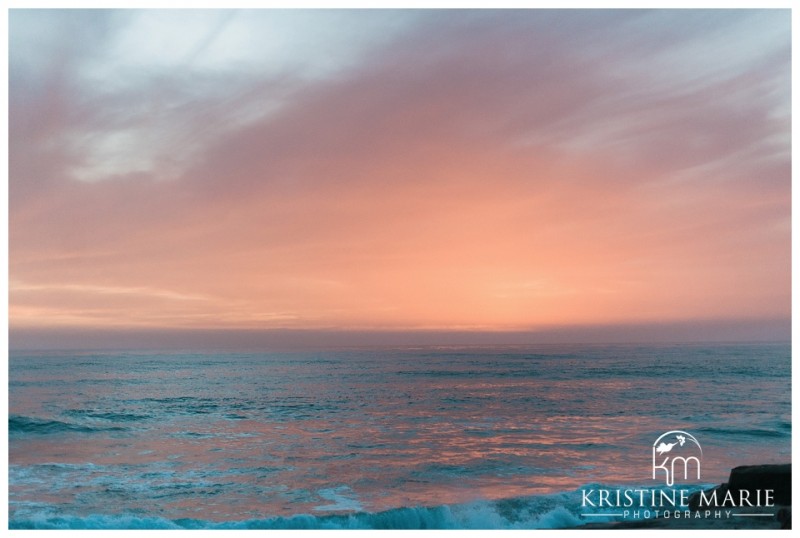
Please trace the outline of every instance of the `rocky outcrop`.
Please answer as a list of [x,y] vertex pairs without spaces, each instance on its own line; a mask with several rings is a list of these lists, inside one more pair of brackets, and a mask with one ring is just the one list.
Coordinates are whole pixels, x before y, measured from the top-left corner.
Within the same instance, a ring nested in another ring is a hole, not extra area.
[[791,505],[791,463],[782,465],[768,465],[740,466],[732,469],[728,483],[728,489],[738,496],[738,492],[742,490],[749,491],[754,498],[756,490],[774,490],[774,504],[786,506]]
[[[772,499],[775,505],[786,507],[779,510],[778,517],[782,528],[791,529],[791,464],[781,464],[779,465],[763,465],[741,466],[732,469],[727,483],[705,490],[704,495],[707,500],[713,498],[717,500],[717,505],[721,505],[730,491],[733,499],[740,499],[743,492],[747,492],[746,496],[751,499],[757,498],[760,490],[762,497],[765,490],[773,490]],[[701,509],[700,502],[701,496],[699,491],[690,496],[688,505],[691,510]],[[716,490],[716,496],[712,495]]]

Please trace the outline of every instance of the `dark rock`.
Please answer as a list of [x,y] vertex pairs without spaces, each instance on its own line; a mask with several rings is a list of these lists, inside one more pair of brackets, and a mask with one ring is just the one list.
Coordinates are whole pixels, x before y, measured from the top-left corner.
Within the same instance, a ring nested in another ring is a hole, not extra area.
[[[706,498],[711,498],[713,493],[716,489],[718,502],[722,502],[726,494],[730,489],[735,499],[739,499],[739,492],[744,490],[750,492],[750,497],[755,499],[757,490],[766,490],[770,489],[774,491],[773,500],[776,505],[791,506],[791,464],[782,464],[780,465],[766,465],[740,466],[732,469],[728,482],[704,491]],[[688,507],[693,510],[700,508],[700,491],[689,496]]]
[[781,465],[766,465],[740,466],[732,469],[728,483],[728,488],[738,496],[738,492],[744,490],[749,491],[753,497],[756,490],[765,490],[770,489],[774,490],[774,501],[776,505],[791,505],[791,464],[783,464]]
[[785,507],[779,510],[777,514],[777,518],[781,525],[781,529],[791,529],[791,508]]

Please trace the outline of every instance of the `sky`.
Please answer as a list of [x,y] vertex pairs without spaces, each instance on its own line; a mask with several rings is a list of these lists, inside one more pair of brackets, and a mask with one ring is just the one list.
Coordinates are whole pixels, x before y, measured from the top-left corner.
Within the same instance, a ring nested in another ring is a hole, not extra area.
[[9,317],[11,346],[52,345],[70,337],[87,345],[126,332],[179,335],[204,333],[345,334],[545,334],[553,338],[625,340],[634,333],[654,339],[789,339],[791,306],[790,11],[782,10],[557,11],[357,10],[10,10],[9,15]]

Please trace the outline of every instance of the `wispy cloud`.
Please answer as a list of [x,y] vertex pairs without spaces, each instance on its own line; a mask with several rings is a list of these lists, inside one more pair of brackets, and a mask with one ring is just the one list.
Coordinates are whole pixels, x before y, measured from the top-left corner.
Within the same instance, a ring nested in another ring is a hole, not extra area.
[[209,297],[200,295],[180,293],[168,290],[145,287],[135,287],[103,286],[79,284],[29,284],[13,281],[9,282],[9,291],[14,292],[70,292],[105,295],[126,295],[143,296],[183,301],[209,301]]

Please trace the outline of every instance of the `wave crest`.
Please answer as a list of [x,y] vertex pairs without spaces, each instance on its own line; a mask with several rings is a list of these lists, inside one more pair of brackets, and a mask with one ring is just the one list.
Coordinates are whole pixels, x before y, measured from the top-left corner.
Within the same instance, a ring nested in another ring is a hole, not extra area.
[[91,426],[49,419],[45,419],[16,415],[10,415],[8,423],[9,435],[18,434],[50,434],[64,432],[80,432],[84,433],[116,431],[125,431],[127,428],[116,426]]

